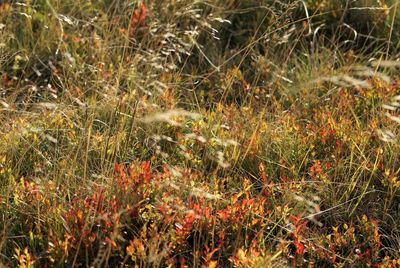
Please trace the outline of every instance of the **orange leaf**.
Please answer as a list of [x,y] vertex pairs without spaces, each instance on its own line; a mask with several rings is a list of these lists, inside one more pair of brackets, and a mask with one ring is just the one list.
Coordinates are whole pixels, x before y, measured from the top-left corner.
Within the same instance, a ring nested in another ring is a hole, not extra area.
[[303,255],[305,251],[305,249],[304,245],[300,242],[296,240],[294,243],[294,244],[296,247],[296,254],[301,255]]
[[134,32],[138,27],[146,25],[145,24],[145,23],[147,11],[146,5],[142,2],[141,1],[138,8],[134,10],[130,23],[131,32]]

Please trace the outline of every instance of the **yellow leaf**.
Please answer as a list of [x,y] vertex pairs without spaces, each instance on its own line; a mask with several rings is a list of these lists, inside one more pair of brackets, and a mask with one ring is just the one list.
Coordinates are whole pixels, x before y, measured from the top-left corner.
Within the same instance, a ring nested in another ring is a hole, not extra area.
[[245,260],[246,259],[246,255],[243,249],[239,249],[237,253],[238,258],[241,260]]
[[210,261],[207,267],[208,268],[216,268],[218,263],[216,262],[218,261]]

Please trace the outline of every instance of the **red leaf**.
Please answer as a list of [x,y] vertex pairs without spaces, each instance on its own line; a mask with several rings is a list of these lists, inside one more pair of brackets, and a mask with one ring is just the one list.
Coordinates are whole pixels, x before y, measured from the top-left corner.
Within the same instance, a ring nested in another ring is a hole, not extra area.
[[218,211],[217,214],[220,219],[224,222],[227,222],[229,218],[229,214],[227,210],[228,209],[225,209]]
[[122,165],[117,163],[115,163],[114,166],[114,172],[117,173],[121,173],[122,169]]
[[145,162],[142,162],[141,166],[143,174],[144,181],[147,183],[149,183],[152,176],[151,171],[151,167],[150,162],[149,162],[143,161]]
[[299,219],[297,216],[291,214],[290,217],[291,222],[295,225],[296,225]]
[[145,23],[147,11],[146,5],[142,2],[141,1],[138,8],[134,10],[133,15],[131,19],[130,24],[131,32],[134,32],[138,27],[146,25],[145,24]]
[[305,251],[305,249],[304,245],[300,242],[296,240],[294,243],[294,244],[296,247],[296,254],[299,255],[303,255]]

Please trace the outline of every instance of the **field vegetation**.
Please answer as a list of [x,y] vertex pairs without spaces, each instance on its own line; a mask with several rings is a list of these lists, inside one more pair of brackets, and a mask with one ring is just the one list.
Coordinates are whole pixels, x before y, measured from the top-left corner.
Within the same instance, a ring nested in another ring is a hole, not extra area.
[[342,267],[400,267],[400,143],[399,139],[400,75],[400,2],[395,0],[289,0],[242,1],[238,0],[11,0],[0,3],[0,267]]

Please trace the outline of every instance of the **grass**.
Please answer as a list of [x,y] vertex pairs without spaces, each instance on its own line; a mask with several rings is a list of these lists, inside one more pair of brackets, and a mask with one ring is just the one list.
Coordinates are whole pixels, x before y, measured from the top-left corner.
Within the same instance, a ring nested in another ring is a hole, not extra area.
[[364,1],[361,6],[340,0],[334,5],[328,1],[265,1],[261,4],[250,1],[108,1],[33,0],[0,4],[0,121],[0,265],[7,267],[273,267],[287,266],[332,267],[397,267],[400,263],[400,207],[398,97],[400,90],[399,67],[398,3],[387,1]]

